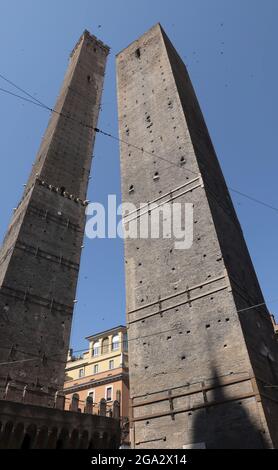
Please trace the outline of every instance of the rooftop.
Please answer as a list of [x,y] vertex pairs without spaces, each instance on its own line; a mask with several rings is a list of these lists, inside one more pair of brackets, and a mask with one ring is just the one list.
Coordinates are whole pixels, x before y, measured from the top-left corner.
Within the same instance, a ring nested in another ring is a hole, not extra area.
[[110,329],[100,332],[96,333],[85,338],[86,339],[90,341],[90,340],[98,338],[104,335],[107,335],[115,333],[121,330],[126,330],[126,326],[122,325],[120,325],[115,327],[114,327]]

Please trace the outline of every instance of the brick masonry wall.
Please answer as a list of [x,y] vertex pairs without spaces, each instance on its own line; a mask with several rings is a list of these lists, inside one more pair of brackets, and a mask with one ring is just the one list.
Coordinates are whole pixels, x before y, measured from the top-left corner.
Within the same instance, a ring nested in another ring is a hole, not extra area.
[[63,387],[65,366],[67,355],[85,222],[86,195],[92,157],[92,152],[95,135],[93,128],[97,125],[106,61],[109,49],[86,31],[80,39],[71,56],[67,72],[53,113],[41,145],[23,196],[14,214],[0,254],[0,362],[16,362],[11,365],[1,366],[0,382],[2,394],[7,382],[11,381],[22,389],[26,384],[30,387],[43,387],[51,393]]
[[[236,311],[263,299],[235,212],[196,97],[185,67],[159,24],[117,55],[119,123],[121,139],[147,151],[143,152],[125,144],[121,143],[121,166],[123,202],[131,202],[137,205],[161,198],[160,202],[166,201],[170,195],[188,191],[175,201],[194,203],[194,242],[189,250],[175,250],[173,239],[126,239],[125,245],[127,318],[129,339],[140,338],[129,343],[131,400],[134,447],[181,448],[185,445],[205,445],[212,448],[232,447],[271,447],[278,437],[271,416],[265,417],[266,407],[257,389],[270,379],[269,360],[276,367],[277,349],[274,345],[268,312],[263,308],[247,318]],[[264,341],[271,355],[268,359],[251,348],[258,341]],[[260,368],[262,382],[254,381],[259,362],[263,362],[265,371]],[[277,413],[277,402],[271,405],[274,393],[270,391],[271,412]],[[216,382],[216,386],[210,391],[211,384]],[[183,185],[183,191],[174,190]],[[244,295],[238,291],[243,288]]]

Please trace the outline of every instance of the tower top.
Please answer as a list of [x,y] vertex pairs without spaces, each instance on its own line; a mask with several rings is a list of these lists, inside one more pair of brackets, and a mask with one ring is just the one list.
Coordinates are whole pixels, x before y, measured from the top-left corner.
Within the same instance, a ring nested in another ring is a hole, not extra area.
[[153,30],[158,29],[162,32],[160,33],[164,32],[163,28],[159,22],[154,25],[146,32],[140,36],[137,40],[133,41],[127,46],[123,49],[117,54],[116,53],[116,57],[120,56],[123,52],[127,50],[129,47],[134,46],[134,44],[138,43],[145,37]]
[[101,48],[108,54],[110,50],[110,48],[95,36],[91,34],[88,30],[85,29],[76,44],[70,55],[70,57],[72,57],[79,46],[84,40],[86,40],[93,46],[97,45],[97,46]]

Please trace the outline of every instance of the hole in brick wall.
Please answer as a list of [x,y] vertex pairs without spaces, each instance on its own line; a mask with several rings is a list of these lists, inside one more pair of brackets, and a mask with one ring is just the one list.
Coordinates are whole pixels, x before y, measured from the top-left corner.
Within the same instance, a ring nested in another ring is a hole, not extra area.
[[87,82],[90,83],[91,83],[92,79],[90,75],[88,75],[87,78]]
[[203,255],[204,259],[207,255],[205,254]]
[[167,340],[171,340],[171,336],[169,336],[168,335]]
[[228,318],[226,318],[225,321],[228,322],[231,320]]
[[206,327],[207,329],[210,328],[210,324],[207,324]]
[[190,334],[192,332],[189,330],[185,333]]
[[153,180],[156,181],[160,178],[159,175],[159,174],[160,173],[156,172],[153,177]]
[[175,271],[175,268],[173,266],[172,271]]
[[220,257],[215,260],[218,262],[220,262],[222,259],[222,257]]
[[228,347],[227,346],[227,344],[224,344],[224,348]]
[[145,366],[145,370],[147,370],[149,367],[150,366]]
[[188,416],[192,416],[192,412],[190,412],[189,411]]
[[135,192],[134,191],[134,185],[131,185],[129,188],[129,193]]
[[218,322],[219,324],[221,321],[221,319],[219,319]]
[[139,261],[138,266],[141,266],[143,264],[140,262]]
[[144,302],[144,299],[141,299],[141,303]]
[[146,421],[146,425],[149,425],[151,423],[148,421]]
[[181,357],[181,360],[185,360],[186,358],[185,354],[184,356],[183,354]]
[[62,186],[60,189],[61,196],[62,195],[63,195],[65,191],[66,188]]
[[138,60],[139,58],[140,60],[141,54],[140,48],[139,48],[135,50],[135,55]]
[[142,280],[138,282],[140,283],[141,285],[143,281]]
[[125,133],[126,131],[126,135],[129,135],[129,129],[126,129]]
[[214,300],[214,297],[211,297],[210,300]]
[[175,312],[178,312],[180,310],[177,308],[176,307]]
[[185,159],[186,158],[182,157],[180,159],[180,164],[183,165],[186,163]]

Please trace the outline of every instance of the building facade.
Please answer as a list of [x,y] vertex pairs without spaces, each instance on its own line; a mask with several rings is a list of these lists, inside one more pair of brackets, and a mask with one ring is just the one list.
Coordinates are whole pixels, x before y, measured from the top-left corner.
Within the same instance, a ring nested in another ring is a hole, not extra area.
[[66,367],[66,374],[64,387],[64,391],[66,399],[65,404],[66,409],[70,409],[73,395],[78,395],[79,401],[79,409],[82,411],[86,405],[86,399],[90,396],[93,402],[93,414],[99,414],[100,408],[101,400],[105,399],[107,406],[107,416],[111,415],[114,401],[118,401],[120,405],[120,414],[123,430],[126,434],[125,439],[125,443],[128,439],[129,393],[128,352],[128,347],[126,327],[122,326],[118,326],[109,330],[95,334],[86,338],[89,342],[89,349],[79,357],[74,356],[70,350]]
[[[278,403],[277,388],[268,386],[278,384],[278,352],[272,324],[225,181],[186,67],[160,25],[157,25],[117,55],[118,100],[121,153],[122,198],[124,203],[132,203],[138,208],[123,219],[127,230],[132,220],[151,219],[153,203],[159,205],[160,221],[160,237],[151,239],[149,235],[125,239],[126,299],[129,353],[131,417],[131,439],[135,448],[267,448],[278,446]],[[175,202],[193,204],[193,244],[185,249],[176,249],[174,235],[162,236],[162,222],[166,214],[163,207]],[[144,210],[139,211],[139,204],[145,204]]]
[[[84,413],[79,413],[75,396],[72,401],[71,412],[64,410],[64,397],[61,393],[64,381],[64,372],[66,363],[85,224],[86,196],[103,84],[106,62],[109,48],[86,30],[72,52],[63,84],[22,198],[14,213],[0,253],[0,448],[89,448],[118,447],[120,435],[119,420],[106,417],[106,404],[102,406],[100,416],[93,416],[91,402],[88,398]],[[118,417],[116,405],[114,415]]]
[[7,380],[16,381],[21,388],[27,384],[31,387],[46,386],[50,391],[63,388],[64,368],[67,357],[72,318],[85,224],[86,196],[90,172],[94,139],[100,105],[107,56],[109,48],[85,31],[72,52],[63,84],[28,181],[21,201],[15,211],[1,250],[0,259],[0,306],[2,318],[0,325],[0,362],[26,361],[23,370],[20,362],[16,365],[1,367],[0,390],[4,391]]

